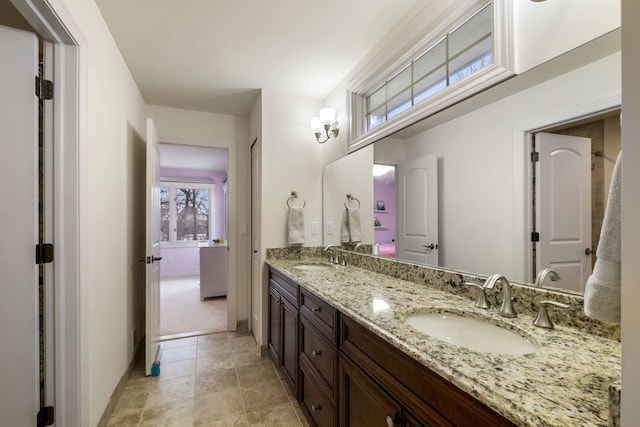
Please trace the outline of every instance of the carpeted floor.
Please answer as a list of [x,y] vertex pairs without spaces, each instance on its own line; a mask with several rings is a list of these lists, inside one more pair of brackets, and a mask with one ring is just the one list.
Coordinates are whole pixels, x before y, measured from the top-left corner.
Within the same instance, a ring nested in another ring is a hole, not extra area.
[[186,277],[162,278],[161,283],[160,334],[163,337],[176,334],[194,335],[205,333],[227,331],[227,306],[226,297],[209,298],[204,301],[200,301],[199,276],[184,276]]

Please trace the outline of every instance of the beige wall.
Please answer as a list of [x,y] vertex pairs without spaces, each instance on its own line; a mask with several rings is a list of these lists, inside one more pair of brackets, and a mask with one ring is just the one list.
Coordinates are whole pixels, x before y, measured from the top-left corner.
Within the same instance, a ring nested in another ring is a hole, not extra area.
[[[157,128],[160,142],[167,142],[179,144],[223,148],[234,146],[236,151],[235,174],[235,191],[230,186],[229,221],[229,236],[231,248],[236,254],[235,273],[237,321],[247,321],[249,314],[250,273],[248,267],[250,263],[250,234],[239,234],[240,224],[250,225],[250,153],[249,120],[243,117],[187,110],[160,106],[148,105],[146,110],[148,116],[152,118]],[[235,192],[235,204],[232,199],[234,195]]]

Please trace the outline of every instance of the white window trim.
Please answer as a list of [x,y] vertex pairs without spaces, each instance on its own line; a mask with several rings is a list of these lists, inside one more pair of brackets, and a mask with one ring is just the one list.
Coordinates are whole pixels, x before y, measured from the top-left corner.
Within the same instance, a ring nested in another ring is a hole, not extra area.
[[[192,182],[161,181],[161,188],[169,188],[170,200],[170,215],[169,226],[170,230],[169,237],[169,241],[160,241],[161,248],[178,248],[199,247],[202,243],[211,241],[215,231],[215,222],[214,218],[215,208],[215,184],[190,183]],[[209,196],[210,211],[212,214],[209,219],[209,239],[205,240],[176,241],[176,234],[177,220],[175,208],[175,190],[179,188],[198,189],[207,189],[210,191]]]
[[[442,19],[433,25],[425,25],[428,31],[421,35],[409,34],[404,41],[397,41],[391,44],[401,47],[381,53],[375,61],[380,65],[371,68],[372,61],[361,68],[361,72],[356,72],[356,77],[348,85],[347,107],[351,117],[348,152],[350,153],[392,134],[414,123],[484,90],[514,75],[514,70],[511,2],[507,0],[493,0],[492,5],[494,20],[493,47],[494,63],[453,84],[440,92],[369,131],[365,132],[364,104],[366,94],[376,87],[382,85],[387,78],[394,75],[406,66],[411,60],[434,44],[452,29],[459,25],[485,4],[488,0],[475,0],[462,5],[458,1],[442,13]],[[417,14],[412,25],[417,25],[422,20],[429,22],[434,20],[425,9],[425,14]],[[402,51],[402,46],[413,46]]]

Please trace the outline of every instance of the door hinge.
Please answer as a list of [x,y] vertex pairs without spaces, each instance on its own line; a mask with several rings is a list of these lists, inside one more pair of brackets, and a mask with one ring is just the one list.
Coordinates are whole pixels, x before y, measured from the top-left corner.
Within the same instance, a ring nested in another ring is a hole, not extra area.
[[38,99],[43,100],[48,100],[53,99],[53,82],[49,80],[43,79],[36,75],[35,88],[35,92]]
[[531,241],[534,242],[539,242],[540,236],[538,232],[532,232],[531,235]]
[[46,407],[41,407],[41,408],[37,415],[37,427],[44,427],[53,425],[55,416],[54,411],[54,406],[48,406]]
[[54,248],[53,244],[38,244],[35,248],[35,258],[36,264],[44,264],[53,262],[54,258]]
[[532,152],[531,155],[531,162],[538,162],[539,160],[539,152]]

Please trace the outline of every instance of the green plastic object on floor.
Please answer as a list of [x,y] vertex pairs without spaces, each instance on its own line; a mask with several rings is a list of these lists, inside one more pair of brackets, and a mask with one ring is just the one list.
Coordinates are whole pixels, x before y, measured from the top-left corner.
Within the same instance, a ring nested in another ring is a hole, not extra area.
[[156,377],[160,375],[160,362],[161,361],[157,360],[152,364],[151,372],[151,376]]

